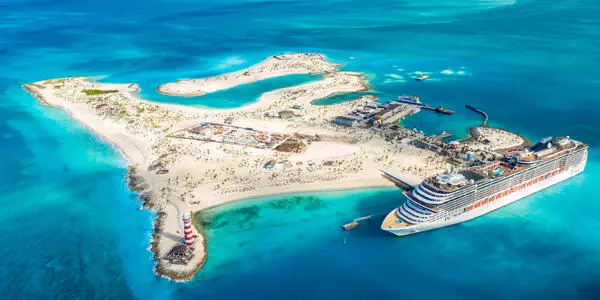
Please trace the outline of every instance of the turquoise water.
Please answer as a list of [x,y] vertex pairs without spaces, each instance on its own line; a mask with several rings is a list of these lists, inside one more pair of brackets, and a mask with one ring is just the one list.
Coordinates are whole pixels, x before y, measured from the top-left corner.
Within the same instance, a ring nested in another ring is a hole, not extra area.
[[241,85],[225,90],[218,91],[201,96],[195,97],[175,97],[158,94],[155,88],[141,86],[142,90],[139,95],[145,99],[147,99],[158,102],[200,106],[214,108],[225,108],[238,107],[256,102],[263,93],[274,90],[319,80],[321,76],[315,75],[290,75],[272,78],[253,83]]
[[[0,1],[0,166],[0,276],[2,299],[60,298],[127,299],[231,298],[236,299],[394,298],[501,299],[514,298],[599,299],[600,223],[595,212],[600,211],[595,185],[600,177],[600,122],[596,116],[600,108],[600,4],[590,0],[524,1],[455,0],[421,1],[408,0],[370,2],[345,0],[309,1],[145,1],[46,1]],[[434,134],[446,129],[461,137],[469,126],[480,122],[480,116],[463,108],[467,103],[489,112],[492,125],[517,130],[533,140],[548,135],[568,135],[591,144],[587,172],[476,220],[440,230],[397,239],[377,229],[379,217],[403,201],[397,190],[365,190],[270,197],[216,208],[208,234],[210,255],[205,270],[192,282],[180,284],[153,276],[151,252],[147,251],[152,214],[141,209],[124,182],[125,163],[118,152],[59,110],[42,106],[18,86],[34,80],[76,75],[103,76],[106,82],[139,82],[143,95],[155,100],[218,107],[253,102],[263,89],[314,79],[300,76],[259,83],[206,98],[169,99],[156,96],[154,88],[165,81],[214,75],[247,67],[277,52],[317,51],[344,65],[343,70],[366,72],[380,99],[390,99],[401,94],[419,94],[423,102],[457,111],[451,117],[422,112],[405,120],[403,124]],[[374,220],[347,234],[338,227],[355,217],[374,213]],[[420,72],[429,74],[432,80],[417,82],[411,78]]]
[[[330,95],[329,97],[317,99],[312,102],[313,105],[322,105],[322,106],[338,104],[341,103],[354,100],[360,96],[369,95],[376,95],[377,93],[373,91],[366,92],[346,93]],[[378,99],[379,102],[384,102],[384,99]]]

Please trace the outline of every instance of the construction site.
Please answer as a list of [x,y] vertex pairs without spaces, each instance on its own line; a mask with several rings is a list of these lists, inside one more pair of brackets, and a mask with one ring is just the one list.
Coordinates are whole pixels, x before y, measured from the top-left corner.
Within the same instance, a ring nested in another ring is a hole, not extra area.
[[318,138],[314,136],[294,133],[295,134],[288,134],[274,133],[257,130],[249,127],[241,127],[233,125],[207,122],[202,122],[204,123],[171,133],[168,137],[177,138],[190,139],[202,141],[258,148],[259,149],[269,149],[284,152],[300,153],[305,151],[310,143]]

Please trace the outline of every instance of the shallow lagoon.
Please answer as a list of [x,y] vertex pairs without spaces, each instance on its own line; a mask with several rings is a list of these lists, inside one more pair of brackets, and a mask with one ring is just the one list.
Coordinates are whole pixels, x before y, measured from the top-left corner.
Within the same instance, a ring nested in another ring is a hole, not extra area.
[[291,86],[299,85],[319,80],[319,75],[313,75],[304,74],[300,75],[289,75],[267,79],[252,83],[237,86],[229,89],[218,91],[201,96],[191,97],[176,97],[158,94],[155,89],[150,88],[157,85],[146,85],[148,88],[141,86],[142,90],[139,94],[142,98],[157,102],[199,106],[211,108],[232,108],[239,107],[256,102],[261,95],[266,92]]

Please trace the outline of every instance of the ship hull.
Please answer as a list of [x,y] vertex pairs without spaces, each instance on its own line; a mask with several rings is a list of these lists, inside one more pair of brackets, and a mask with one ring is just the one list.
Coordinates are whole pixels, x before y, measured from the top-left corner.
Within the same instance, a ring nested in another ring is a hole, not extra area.
[[[488,205],[482,206],[478,208],[464,213],[460,215],[444,221],[425,223],[398,228],[381,228],[384,230],[398,236],[402,236],[431,230],[464,222],[478,217],[500,208],[542,190],[572,177],[584,171],[586,160],[583,160],[582,162],[572,167],[565,172],[553,177],[538,184],[511,194]],[[395,214],[396,210],[389,213],[391,214]]]

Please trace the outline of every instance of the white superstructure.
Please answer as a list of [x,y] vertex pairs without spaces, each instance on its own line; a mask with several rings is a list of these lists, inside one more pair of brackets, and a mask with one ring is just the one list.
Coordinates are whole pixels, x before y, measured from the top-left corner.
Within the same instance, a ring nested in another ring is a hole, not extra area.
[[587,160],[587,145],[564,137],[558,138],[547,138],[529,148],[513,150],[506,153],[505,159],[458,171],[450,171],[440,175],[426,179],[410,192],[405,192],[406,202],[400,207],[389,213],[382,223],[381,228],[396,235],[405,235],[447,226],[470,220],[576,175],[584,170]]

